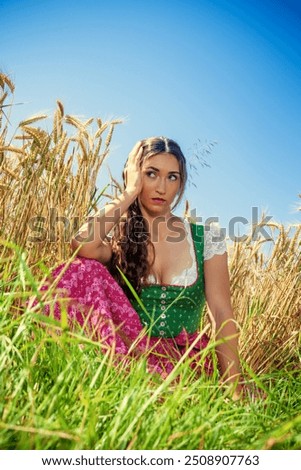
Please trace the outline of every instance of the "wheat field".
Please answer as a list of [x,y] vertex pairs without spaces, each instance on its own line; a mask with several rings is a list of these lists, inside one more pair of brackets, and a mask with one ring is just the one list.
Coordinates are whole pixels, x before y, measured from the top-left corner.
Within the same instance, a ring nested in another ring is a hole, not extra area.
[[[10,115],[13,111],[14,84],[6,74],[0,74],[0,276],[1,297],[0,308],[3,321],[2,331],[4,344],[10,358],[2,355],[2,366],[9,364],[13,367],[17,353],[12,346],[8,346],[14,337],[20,339],[19,318],[26,309],[26,301],[39,290],[52,268],[71,258],[69,240],[88,215],[92,213],[118,190],[118,182],[110,180],[105,188],[97,188],[97,176],[108,154],[115,127],[121,124],[121,120],[102,121],[99,117],[81,121],[75,116],[65,114],[63,104],[58,100],[51,126],[49,116],[41,115],[23,120],[12,135],[9,126]],[[240,330],[240,352],[242,359],[255,374],[283,373],[290,374],[300,371],[301,293],[301,225],[286,227],[274,221],[267,224],[271,240],[254,240],[255,225],[245,241],[234,242],[229,248],[229,260],[232,300]],[[33,420],[32,427],[35,436],[40,425],[42,430],[38,441],[31,445],[23,434],[31,435],[30,426],[21,422],[8,424],[4,418],[0,425],[5,431],[18,434],[23,425],[27,429],[12,447],[27,448],[39,448],[44,445],[48,435],[44,427]],[[80,447],[80,442],[72,431],[64,436],[54,432],[55,439],[73,442]],[[120,448],[135,448],[135,442],[129,433],[129,440],[120,440]],[[24,332],[25,341],[31,341],[41,333]],[[272,252],[267,256],[262,248],[266,242],[273,246]],[[143,402],[143,393],[149,393],[143,388],[138,399]],[[114,372],[110,371],[108,380],[114,382]],[[267,446],[265,439],[258,438],[262,447]],[[187,439],[189,432],[183,431],[183,440]],[[112,448],[109,440],[101,445]],[[89,435],[83,447],[89,448],[89,440]],[[268,434],[277,442],[279,436]],[[156,392],[152,403],[156,403],[158,396]],[[4,440],[3,447],[8,446],[8,440]],[[10,415],[4,406],[5,417]],[[34,355],[29,361],[38,361]],[[180,429],[174,438],[176,444]],[[210,311],[205,317],[208,323]],[[59,448],[54,442],[52,448]]]
[[[97,175],[108,153],[115,126],[121,124],[120,119],[105,123],[99,118],[82,122],[77,117],[64,114],[63,104],[58,100],[51,131],[46,131],[37,125],[47,118],[47,115],[35,116],[22,121],[13,137],[8,140],[8,114],[11,108],[14,85],[4,73],[0,77],[1,96],[0,161],[1,252],[2,266],[5,261],[5,276],[13,275],[9,266],[14,264],[12,251],[4,241],[10,241],[22,248],[28,265],[33,268],[42,260],[49,269],[68,259],[71,255],[69,241],[71,237],[89,214],[110,194],[96,188]],[[241,330],[241,355],[258,372],[268,371],[271,366],[283,366],[293,356],[298,357],[299,352],[301,323],[300,274],[300,242],[301,226],[285,227],[275,222],[268,222],[266,227],[270,230],[273,250],[268,259],[263,255],[262,246],[267,240],[254,240],[255,225],[246,240],[231,244],[229,256],[232,301]]]

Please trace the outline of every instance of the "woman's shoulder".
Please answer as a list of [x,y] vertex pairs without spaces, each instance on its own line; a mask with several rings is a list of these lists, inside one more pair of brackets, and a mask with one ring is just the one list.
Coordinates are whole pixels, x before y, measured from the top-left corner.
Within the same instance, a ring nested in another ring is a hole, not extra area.
[[204,236],[204,261],[211,259],[215,255],[221,255],[227,252],[226,238],[226,234],[225,229],[221,228],[219,222],[215,221],[203,224],[195,221],[190,219],[189,223],[193,225],[198,233],[202,232]]

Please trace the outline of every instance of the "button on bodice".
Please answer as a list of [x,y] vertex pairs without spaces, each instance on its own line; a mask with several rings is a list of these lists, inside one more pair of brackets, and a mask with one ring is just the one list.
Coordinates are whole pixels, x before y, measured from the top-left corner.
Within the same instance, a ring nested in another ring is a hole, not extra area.
[[138,313],[142,321],[147,323],[150,336],[167,337],[172,337],[176,336],[185,328],[188,333],[193,333],[198,329],[201,315],[205,301],[204,285],[203,262],[204,238],[204,227],[200,225],[191,224],[194,246],[198,269],[198,275],[196,280],[192,285],[186,286],[151,285],[142,287],[140,298],[144,306],[146,311],[139,305],[137,301],[132,301],[134,307]]

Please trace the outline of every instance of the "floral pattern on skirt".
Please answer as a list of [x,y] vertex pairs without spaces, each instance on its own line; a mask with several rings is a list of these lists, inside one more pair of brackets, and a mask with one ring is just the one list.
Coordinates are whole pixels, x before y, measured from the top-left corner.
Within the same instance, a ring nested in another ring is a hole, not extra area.
[[[169,374],[194,341],[197,342],[187,355],[192,359],[190,366],[199,373],[203,370],[208,374],[212,374],[212,359],[207,355],[201,365],[200,361],[202,351],[207,345],[209,340],[207,335],[203,335],[198,339],[199,333],[188,334],[184,329],[178,336],[171,338],[165,338],[151,337],[147,335],[138,315],[122,289],[108,271],[106,267],[96,260],[78,257],[68,267],[62,275],[61,272],[67,267],[64,263],[51,272],[54,279],[61,276],[57,284],[56,296],[67,299],[67,311],[70,324],[79,323],[92,338],[100,341],[104,350],[114,348],[114,355],[118,357],[146,355],[149,372],[156,372],[165,377]],[[45,305],[43,313],[47,315],[53,312],[55,318],[59,320],[61,316],[60,302],[55,302],[53,306]],[[48,286],[44,285],[40,291],[48,290]]]

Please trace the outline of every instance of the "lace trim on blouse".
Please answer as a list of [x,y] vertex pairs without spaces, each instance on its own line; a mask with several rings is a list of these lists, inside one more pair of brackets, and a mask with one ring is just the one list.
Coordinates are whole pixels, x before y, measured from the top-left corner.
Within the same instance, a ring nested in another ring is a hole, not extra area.
[[212,223],[209,227],[207,226],[204,231],[204,261],[211,259],[215,254],[221,255],[227,252],[227,248],[225,238],[218,223]]
[[[204,261],[211,259],[216,254],[220,255],[224,254],[227,250],[225,239],[221,234],[219,224],[215,223],[204,229]],[[173,285],[180,285],[187,286],[193,284],[197,278],[197,265],[195,256],[194,245],[192,237],[190,225],[187,219],[183,219],[185,229],[190,248],[190,256],[193,261],[191,267],[184,269],[181,274],[173,277],[170,284]],[[149,275],[147,279],[149,283],[156,284],[157,282],[154,275]]]

